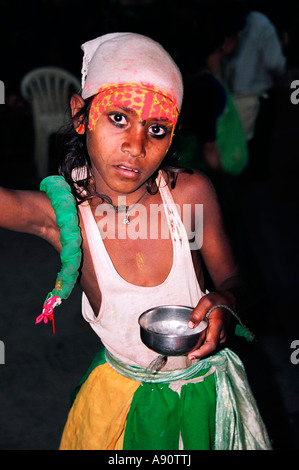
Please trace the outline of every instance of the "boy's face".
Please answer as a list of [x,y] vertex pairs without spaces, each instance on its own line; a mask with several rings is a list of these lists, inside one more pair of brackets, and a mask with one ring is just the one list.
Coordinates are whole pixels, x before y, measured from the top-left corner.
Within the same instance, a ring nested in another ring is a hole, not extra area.
[[153,173],[157,170],[166,154],[170,144],[173,125],[168,121],[149,118],[140,122],[138,114],[133,109],[121,107],[112,107],[106,109],[98,118],[94,131],[87,131],[87,142],[88,152],[91,159],[94,175],[97,185],[97,191],[127,194],[134,191],[144,184]]
[[157,169],[165,156],[170,145],[178,114],[176,104],[168,97],[160,93],[143,88],[123,86],[109,92],[105,91],[95,96],[91,105],[89,116],[89,123],[86,137],[88,152],[91,159],[97,190],[111,195],[116,194],[129,194],[142,186]]

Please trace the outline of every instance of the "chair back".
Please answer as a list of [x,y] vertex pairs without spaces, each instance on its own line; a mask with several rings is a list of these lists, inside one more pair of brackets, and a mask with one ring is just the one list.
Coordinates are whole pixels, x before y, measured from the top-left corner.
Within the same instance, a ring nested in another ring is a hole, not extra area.
[[42,67],[33,70],[24,76],[20,86],[22,96],[31,103],[35,135],[34,150],[34,156],[38,178],[42,179],[48,175],[50,154],[49,147],[49,142],[50,136],[54,134],[63,126],[65,122],[71,118],[69,102],[71,94],[79,92],[80,88],[80,82],[74,75],[63,69],[55,67]]
[[69,99],[72,93],[79,92],[80,86],[80,81],[74,75],[63,69],[56,67],[42,67],[33,70],[24,76],[21,83],[21,92],[23,97],[32,103],[33,108],[35,115],[61,115],[66,112],[69,104]]

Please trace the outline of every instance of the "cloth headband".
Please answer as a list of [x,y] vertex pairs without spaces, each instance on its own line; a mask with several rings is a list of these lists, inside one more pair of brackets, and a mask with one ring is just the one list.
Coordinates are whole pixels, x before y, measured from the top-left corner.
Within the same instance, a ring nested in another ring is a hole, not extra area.
[[181,74],[179,69],[171,57],[159,43],[145,36],[134,33],[110,33],[84,43],[81,47],[84,53],[82,67],[82,98],[85,99],[97,94],[99,90],[110,85],[137,84],[150,90],[160,90],[167,96],[171,96],[177,103],[178,110],[181,109],[183,94],[183,83]]
[[140,121],[150,118],[161,120],[168,120],[175,127],[179,113],[177,104],[175,98],[157,89],[150,90],[139,85],[131,84],[126,84],[120,85],[114,84],[101,89],[93,99],[89,115],[89,129],[94,131],[98,117],[107,109],[111,107],[126,107],[134,110],[138,114]]

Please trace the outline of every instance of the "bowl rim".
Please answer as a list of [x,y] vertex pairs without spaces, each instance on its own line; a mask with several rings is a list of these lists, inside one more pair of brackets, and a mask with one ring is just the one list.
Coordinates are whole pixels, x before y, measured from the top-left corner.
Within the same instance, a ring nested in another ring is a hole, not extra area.
[[[186,309],[193,311],[194,309],[193,307],[182,305],[175,305],[165,304],[167,305],[163,305],[150,308],[145,311],[139,316],[138,321],[140,327],[143,331],[153,333],[156,335],[164,337],[173,338],[184,338],[191,337],[197,335],[199,335],[205,328],[200,331],[194,331],[197,327],[193,330],[190,327],[191,334],[185,335],[181,335],[157,332],[149,329],[147,329],[140,324],[141,320],[145,315],[153,310],[161,308],[178,307]],[[198,326],[203,322],[207,323],[206,319],[201,321]]]

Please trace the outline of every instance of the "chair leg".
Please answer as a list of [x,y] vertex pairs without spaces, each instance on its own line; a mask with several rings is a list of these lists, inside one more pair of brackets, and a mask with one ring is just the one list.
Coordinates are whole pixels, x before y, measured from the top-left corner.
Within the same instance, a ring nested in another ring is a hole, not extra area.
[[49,149],[49,137],[47,133],[43,130],[37,130],[35,138],[35,163],[37,175],[40,180],[48,176],[48,171]]

